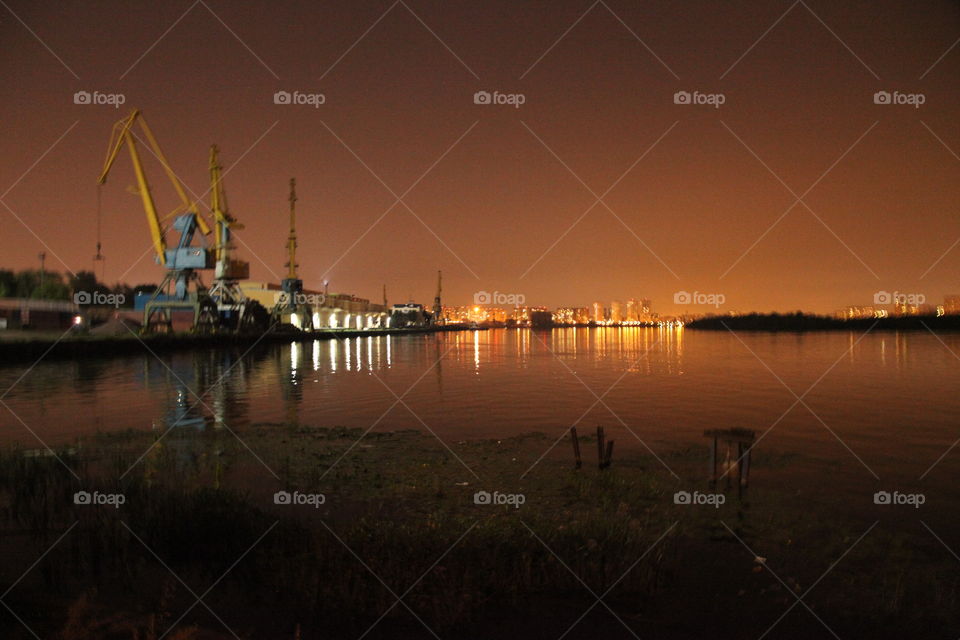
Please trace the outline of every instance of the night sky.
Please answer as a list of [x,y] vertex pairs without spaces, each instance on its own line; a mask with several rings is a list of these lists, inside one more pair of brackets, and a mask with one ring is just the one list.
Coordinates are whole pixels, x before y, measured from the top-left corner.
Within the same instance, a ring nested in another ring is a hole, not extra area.
[[[288,180],[297,177],[301,276],[307,285],[377,299],[385,282],[391,302],[433,300],[436,268],[444,269],[444,303],[469,304],[477,290],[523,293],[528,303],[562,306],[647,296],[659,312],[706,311],[673,305],[676,290],[724,293],[727,310],[831,311],[847,304],[871,304],[874,291],[921,292],[932,303],[960,290],[960,74],[960,4],[953,2],[518,2],[222,2],[0,2],[0,128],[0,267],[38,267],[37,253],[47,251],[47,268],[66,272],[92,269],[96,239],[97,183],[112,125],[134,107],[142,109],[176,171],[197,196],[206,193],[208,145],[220,145],[231,211],[246,225],[238,245],[256,280],[278,281],[284,274]],[[126,190],[135,180],[125,151],[101,192],[106,281],[159,282],[140,200]],[[147,154],[146,169],[162,212],[174,208],[175,196]],[[76,91],[124,94],[123,106],[73,104]],[[275,91],[325,95],[321,106],[274,104]],[[523,94],[523,105],[474,104],[476,91]],[[724,95],[722,106],[674,104],[677,91]],[[873,103],[877,91],[923,94],[922,106]]]

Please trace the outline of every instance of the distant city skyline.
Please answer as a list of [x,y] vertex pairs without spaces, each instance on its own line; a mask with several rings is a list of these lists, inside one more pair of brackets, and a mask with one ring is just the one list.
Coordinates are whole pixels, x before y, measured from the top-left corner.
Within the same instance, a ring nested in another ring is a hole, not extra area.
[[[552,308],[643,291],[665,314],[684,311],[672,302],[675,291],[725,296],[724,307],[747,311],[807,311],[828,314],[846,305],[868,304],[875,291],[922,293],[931,300],[959,292],[960,119],[960,47],[955,47],[960,5],[935,1],[914,12],[887,1],[858,7],[811,3],[707,6],[665,5],[495,2],[449,5],[380,2],[307,5],[266,3],[135,6],[110,0],[95,7],[10,1],[4,10],[0,119],[8,124],[0,170],[0,247],[8,268],[39,267],[38,253],[46,253],[46,268],[63,272],[104,268],[107,282],[157,282],[162,275],[149,254],[150,238],[125,155],[98,194],[96,185],[112,125],[135,107],[143,110],[172,165],[196,198],[206,200],[208,147],[219,144],[231,210],[246,228],[235,233],[238,255],[251,263],[251,280],[277,282],[284,276],[288,182],[297,178],[300,276],[306,285],[377,299],[384,283],[392,300],[432,301],[437,268],[444,271],[444,300],[465,300],[479,290],[515,292]],[[165,213],[177,202],[150,157],[147,176]],[[93,262],[98,239],[106,261]]]

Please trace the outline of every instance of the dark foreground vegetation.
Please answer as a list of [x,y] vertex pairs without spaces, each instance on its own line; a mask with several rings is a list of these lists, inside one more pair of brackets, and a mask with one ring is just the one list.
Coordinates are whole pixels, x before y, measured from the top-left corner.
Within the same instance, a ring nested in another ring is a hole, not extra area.
[[689,322],[685,327],[693,329],[747,331],[808,331],[843,330],[863,332],[869,330],[888,330],[953,331],[960,330],[960,315],[936,316],[903,316],[880,318],[866,318],[845,320],[832,317],[797,312],[792,314],[771,313],[767,314],[754,313],[734,316],[712,316]]
[[[932,537],[885,522],[868,530],[875,517],[855,518],[843,509],[816,511],[799,491],[751,487],[741,501],[729,490],[723,507],[674,505],[674,491],[703,489],[705,451],[697,448],[674,452],[664,459],[686,481],[678,481],[649,455],[618,453],[607,471],[588,464],[574,471],[567,440],[520,479],[554,439],[534,434],[502,441],[449,443],[463,465],[432,436],[411,432],[367,434],[355,447],[360,431],[260,425],[241,440],[223,431],[173,431],[147,449],[157,435],[129,434],[95,437],[52,455],[15,449],[0,456],[0,588],[0,637],[13,638],[177,640],[214,638],[482,638],[584,638],[757,638],[772,626],[774,638],[832,637],[828,628],[843,638],[939,638],[958,627],[960,577],[955,560]],[[478,489],[526,496],[521,507],[474,504]],[[274,504],[276,490],[324,493],[323,505]],[[75,504],[74,495],[79,490],[124,495],[122,506]],[[790,465],[790,458],[756,455],[754,478]],[[592,440],[580,438],[588,460]]]

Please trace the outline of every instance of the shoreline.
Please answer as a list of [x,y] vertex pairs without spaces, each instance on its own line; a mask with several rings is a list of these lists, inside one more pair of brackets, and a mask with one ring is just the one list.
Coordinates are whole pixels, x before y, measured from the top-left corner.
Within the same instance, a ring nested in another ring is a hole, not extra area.
[[309,332],[270,332],[258,335],[222,334],[203,335],[186,333],[145,335],[133,334],[114,336],[63,335],[57,338],[0,339],[0,357],[6,363],[29,361],[40,358],[71,359],[90,356],[105,357],[135,355],[150,351],[157,353],[184,350],[237,347],[251,347],[257,344],[271,344],[360,337],[418,335],[450,331],[467,331],[484,330],[466,327],[448,328],[423,327],[419,328],[387,329],[344,329]]
[[[557,325],[546,327],[473,327],[462,325],[447,325],[442,327],[431,327],[392,329],[343,329],[308,332],[270,332],[258,335],[221,334],[203,335],[184,333],[171,334],[103,336],[76,335],[68,336],[66,332],[56,337],[31,333],[22,337],[11,335],[0,337],[0,356],[5,364],[34,360],[42,357],[60,359],[75,359],[83,357],[106,357],[134,355],[149,351],[156,353],[183,350],[231,347],[250,347],[258,343],[271,344],[358,337],[419,335],[451,331],[484,331],[496,328],[542,331],[565,328],[610,329],[658,328],[654,325],[638,326]],[[795,333],[903,331],[908,332],[960,332],[960,316],[914,316],[887,318],[843,320],[820,316],[751,314],[743,316],[719,316],[700,319],[685,325],[683,330],[700,331],[738,331],[756,333]]]

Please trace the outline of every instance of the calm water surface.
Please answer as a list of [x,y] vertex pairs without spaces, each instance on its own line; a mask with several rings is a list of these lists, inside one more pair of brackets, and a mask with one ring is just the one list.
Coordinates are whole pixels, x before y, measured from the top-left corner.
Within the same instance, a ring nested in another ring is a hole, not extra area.
[[742,427],[764,434],[762,448],[829,461],[846,474],[869,480],[891,472],[916,479],[925,473],[946,483],[957,470],[960,447],[944,455],[960,435],[960,336],[905,333],[737,334],[676,329],[625,328],[544,330],[497,330],[413,336],[357,338],[258,347],[246,354],[241,348],[77,361],[42,361],[25,374],[26,366],[0,366],[0,389],[15,385],[4,400],[11,410],[0,413],[0,438],[4,444],[18,442],[27,447],[64,444],[89,433],[133,429],[214,429],[227,425],[238,433],[279,423],[383,429],[430,429],[447,442],[539,431],[557,437],[574,423],[588,429],[602,423],[620,447],[649,447],[657,453],[703,441],[704,429]]

